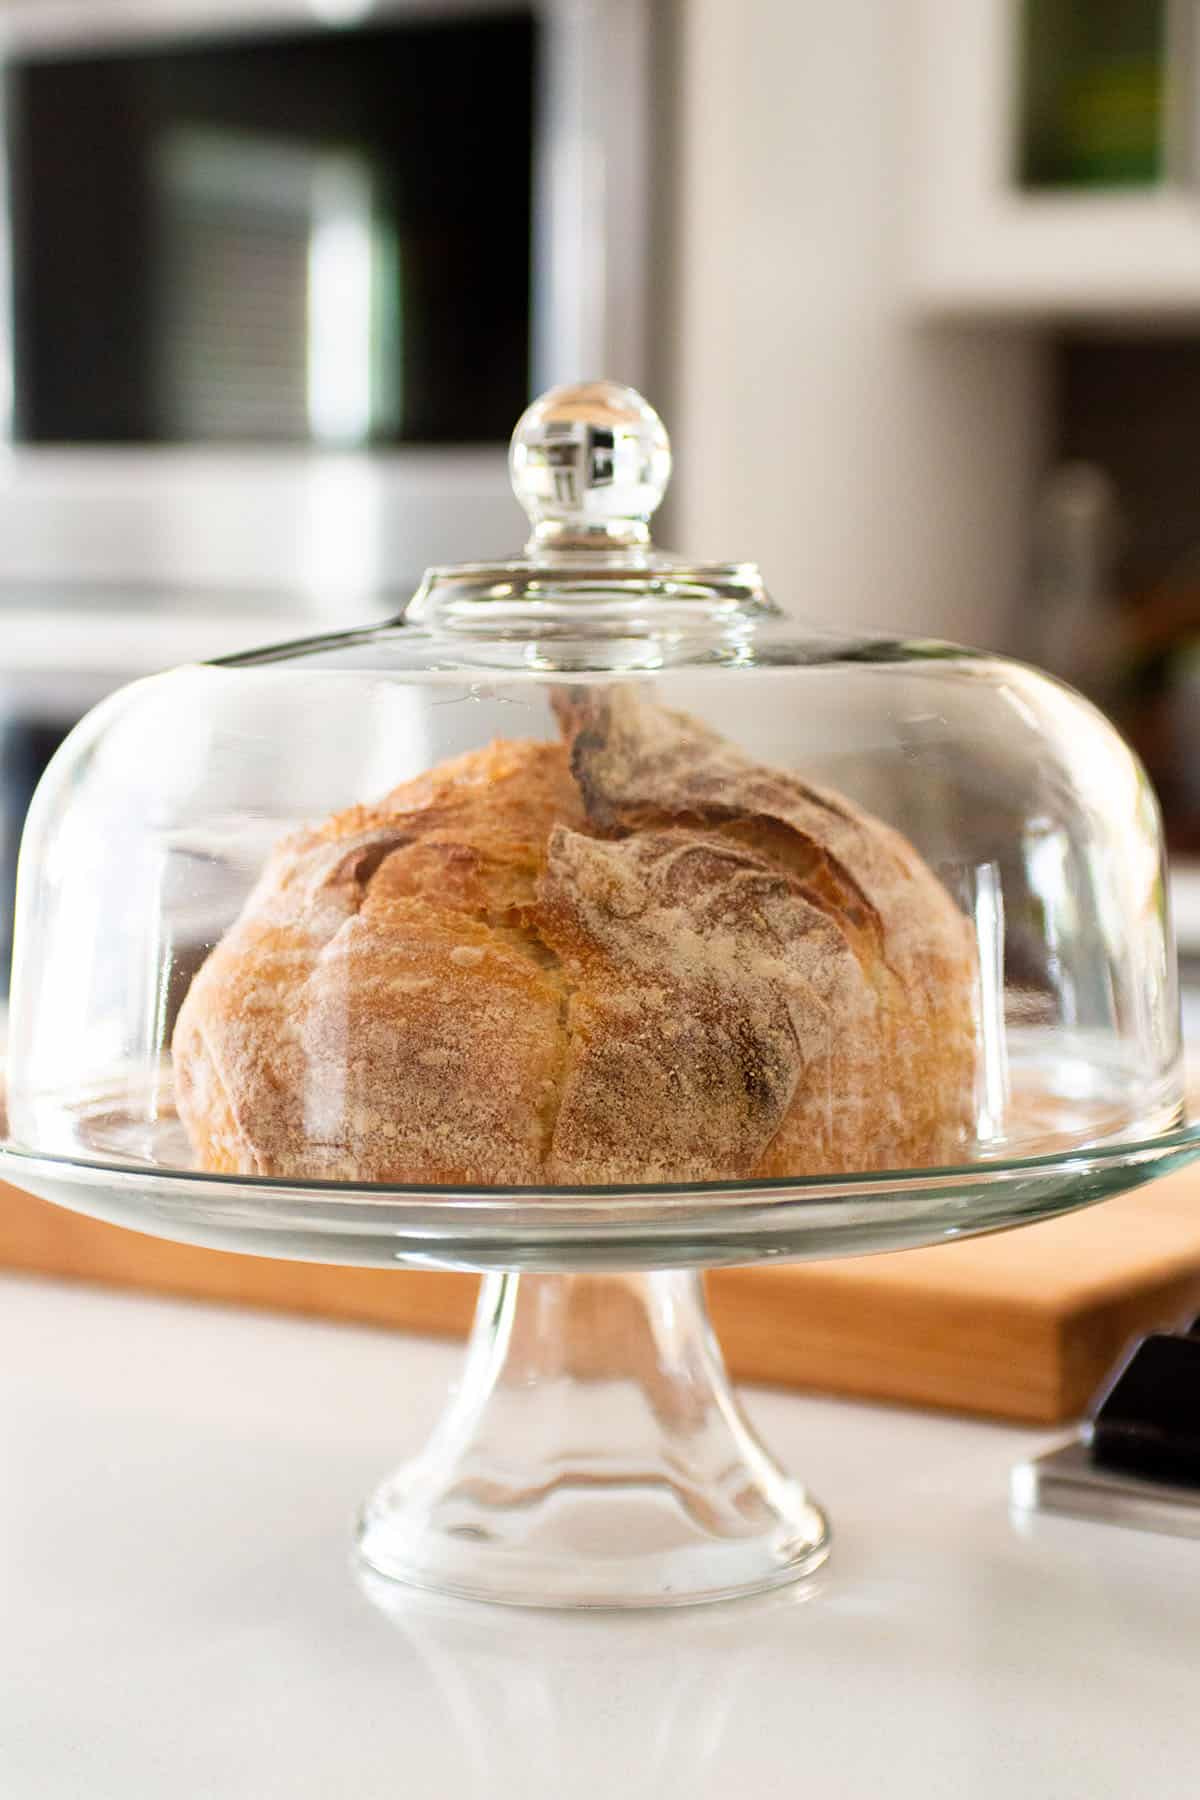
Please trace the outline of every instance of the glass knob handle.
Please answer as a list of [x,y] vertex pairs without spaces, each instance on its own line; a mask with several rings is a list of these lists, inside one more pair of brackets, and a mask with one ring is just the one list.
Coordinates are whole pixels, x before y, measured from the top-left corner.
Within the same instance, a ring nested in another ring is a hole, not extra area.
[[648,520],[660,503],[670,478],[672,459],[668,435],[657,413],[637,391],[613,382],[599,381],[553,388],[532,404],[518,421],[510,443],[509,466],[513,490],[534,527],[529,549],[608,549],[639,546],[649,543]]

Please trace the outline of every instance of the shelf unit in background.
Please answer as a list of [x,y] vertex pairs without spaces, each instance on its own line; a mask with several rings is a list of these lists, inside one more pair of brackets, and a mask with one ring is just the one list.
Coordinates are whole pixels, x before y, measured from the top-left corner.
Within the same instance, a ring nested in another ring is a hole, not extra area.
[[1195,182],[1196,113],[1192,55],[1194,0],[1182,0],[1168,8],[1167,113],[1172,145],[1164,180],[1141,188],[1029,189],[1017,185],[1017,144],[1020,0],[909,0],[910,101],[905,285],[908,299],[919,316],[1022,321],[1175,319],[1200,312],[1200,189]]

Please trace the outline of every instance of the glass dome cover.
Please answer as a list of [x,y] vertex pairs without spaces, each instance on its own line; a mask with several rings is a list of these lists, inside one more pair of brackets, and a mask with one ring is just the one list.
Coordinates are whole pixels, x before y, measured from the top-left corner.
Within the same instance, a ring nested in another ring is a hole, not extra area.
[[[631,390],[602,382],[550,393],[527,411],[512,439],[512,481],[534,525],[525,553],[508,563],[432,570],[397,622],[174,671],[118,693],[77,728],[43,781],[23,847],[10,1048],[10,1133],[27,1151],[137,1168],[462,1189],[690,1186],[997,1162],[1155,1138],[1183,1117],[1178,1017],[1156,802],[1135,757],[1087,702],[1032,669],[942,644],[842,637],[801,628],[774,604],[752,564],[694,565],[654,549],[647,525],[670,476],[670,446],[657,414]],[[362,866],[337,878],[354,890],[318,945],[312,916],[290,919],[295,980],[270,1006],[248,978],[227,1004],[269,1012],[287,1051],[264,1030],[219,1050],[212,1010],[192,1035],[211,1040],[208,1070],[186,1067],[176,1024],[191,982],[249,904],[284,840],[312,837],[330,898],[329,832]],[[434,953],[413,922],[418,905],[455,913],[457,982],[440,996],[441,1020],[411,1033],[404,1001],[365,1016],[355,909],[386,883],[417,960]],[[506,1106],[551,1143],[546,1107],[512,1071],[523,1055],[527,1080],[575,1087],[552,1104],[604,1110],[623,1154],[418,1153],[415,1114],[435,1136],[475,1090],[495,1090],[477,1131],[504,1138]],[[565,992],[526,982],[491,1049],[468,997],[497,940],[520,930],[519,956],[566,967]],[[577,916],[624,882],[660,906],[658,922],[606,946],[594,921],[528,924],[555,870]],[[512,834],[547,834],[546,805],[575,805],[566,837],[591,834],[573,866],[561,843],[548,871],[508,868],[503,896],[477,879],[479,861],[519,857]],[[238,1081],[223,1153],[179,1118],[177,1083]],[[823,966],[812,937],[832,920],[867,973],[872,1016],[848,1049],[849,974]],[[329,1152],[290,1155],[257,1126],[292,1082],[286,1129]],[[654,1049],[638,1033],[638,1000],[654,987],[670,1015]],[[945,1107],[946,1130],[879,1129],[883,1114]],[[970,1095],[932,1042],[969,1031]],[[579,990],[596,959],[624,963],[624,995]],[[568,757],[586,796],[533,794]],[[952,970],[933,923],[950,912],[964,953]],[[598,1005],[611,1041],[582,1068],[578,1039],[597,1033]],[[890,893],[886,857],[910,858],[907,895]],[[473,841],[494,799],[506,845]],[[435,1066],[441,1099],[393,1065]],[[511,743],[520,768],[469,760]],[[437,829],[474,783],[471,818]],[[731,940],[715,910],[746,902]],[[879,983],[910,985],[896,1018]],[[419,788],[451,764],[438,797]],[[732,1117],[745,1141],[717,1143]]]

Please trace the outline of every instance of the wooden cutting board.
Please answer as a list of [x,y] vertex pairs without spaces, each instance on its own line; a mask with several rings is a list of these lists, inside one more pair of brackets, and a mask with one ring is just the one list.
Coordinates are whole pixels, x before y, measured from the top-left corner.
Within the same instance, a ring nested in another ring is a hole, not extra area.
[[[1200,1312],[1200,1169],[1186,1170],[1082,1213],[1010,1233],[928,1249],[822,1264],[733,1269],[710,1276],[712,1310],[730,1365],[744,1379],[1051,1424],[1078,1415],[1126,1342],[1140,1331]],[[76,1216],[0,1184],[0,1265],[125,1286],[440,1333],[464,1332],[471,1314],[476,1279],[459,1274],[336,1268],[193,1249]]]

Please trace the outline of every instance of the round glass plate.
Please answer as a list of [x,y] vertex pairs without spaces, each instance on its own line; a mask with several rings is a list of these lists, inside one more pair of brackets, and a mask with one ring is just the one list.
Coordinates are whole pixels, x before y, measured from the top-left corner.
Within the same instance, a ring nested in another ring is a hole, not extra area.
[[528,1271],[644,1270],[716,1267],[768,1259],[805,1260],[904,1249],[1035,1222],[1116,1195],[1200,1154],[1200,1122],[1190,1122],[1149,1139],[1089,1144],[1019,1157],[978,1160],[961,1166],[762,1181],[613,1188],[463,1188],[349,1184],[195,1172],[146,1160],[142,1165],[70,1155],[45,1155],[0,1142],[0,1173],[20,1187],[74,1210],[153,1234],[214,1248],[298,1259],[369,1266]]

